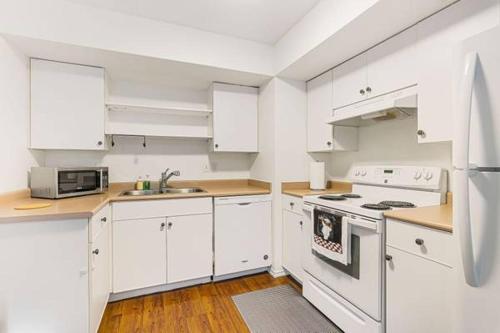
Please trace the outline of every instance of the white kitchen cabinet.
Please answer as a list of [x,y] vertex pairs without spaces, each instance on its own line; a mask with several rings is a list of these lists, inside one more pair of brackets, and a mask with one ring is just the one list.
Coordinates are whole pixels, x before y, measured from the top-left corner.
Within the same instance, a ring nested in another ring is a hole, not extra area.
[[333,83],[332,87],[333,91],[333,99],[332,108],[338,108],[364,100],[367,94],[365,89],[368,85],[366,67],[367,62],[366,53],[357,56],[334,68],[333,69]]
[[499,24],[498,1],[493,0],[479,2],[473,1],[461,1],[419,23],[417,27],[418,40],[416,51],[417,55],[415,64],[417,69],[419,86],[418,99],[418,129],[422,132],[418,137],[418,143],[426,143],[452,140],[453,132],[452,122],[453,118],[453,90],[457,88],[457,84],[460,80],[461,70],[456,62],[456,47],[459,42]]
[[452,234],[391,219],[387,219],[386,274],[386,333],[406,332],[411,333],[423,332],[436,333],[452,332],[451,326],[450,289],[452,274],[450,249],[452,248]]
[[242,272],[259,268],[263,268],[271,265],[271,200],[269,195],[262,196],[248,196],[217,198],[215,200],[214,214],[215,224],[214,236],[215,240],[215,268],[214,275],[218,277],[229,274]]
[[298,280],[302,282],[304,273],[301,261],[303,246],[303,232],[302,234],[303,226],[303,215],[295,213],[285,209],[283,212],[283,267]]
[[166,217],[137,219],[113,221],[113,293],[166,284],[167,260],[166,237]]
[[367,70],[367,86],[365,89],[367,98],[374,97],[417,84],[417,72],[415,64],[416,60],[416,53],[417,29],[412,27],[396,35],[377,46],[367,51],[366,55],[367,61],[366,72]]
[[213,83],[211,93],[213,138],[211,144],[211,149],[216,152],[258,152],[258,88],[245,86],[217,83]]
[[208,277],[213,274],[213,261],[212,242],[213,238],[212,225],[212,214],[203,214],[199,215],[194,215],[167,217],[167,283],[171,283],[191,280],[199,278]]
[[111,254],[110,233],[111,225],[109,220],[104,226],[89,247],[90,255],[89,253],[90,271],[90,332],[97,332],[99,325],[107,304],[111,290]]
[[331,70],[307,82],[307,146],[308,152],[317,152],[332,151],[333,135],[332,125],[327,123],[331,117],[332,105],[332,87],[333,79],[332,72]]
[[105,150],[105,84],[103,68],[64,63],[31,58],[31,83],[30,148],[37,149],[97,150]]

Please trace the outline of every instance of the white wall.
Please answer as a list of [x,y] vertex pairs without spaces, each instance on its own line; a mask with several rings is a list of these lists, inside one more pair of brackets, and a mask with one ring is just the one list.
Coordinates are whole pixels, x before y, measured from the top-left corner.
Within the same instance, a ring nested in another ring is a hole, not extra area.
[[28,171],[31,166],[35,166],[42,162],[43,164],[43,153],[27,150],[29,134],[29,62],[27,58],[14,49],[0,36],[0,147],[0,151],[2,156],[0,166],[0,193],[12,191],[26,188],[28,184]]
[[75,45],[147,56],[241,71],[273,75],[272,61],[273,47],[269,45],[163,22],[59,0],[1,0],[0,5],[0,32],[15,35]]
[[418,144],[416,135],[417,127],[417,118],[412,119],[385,121],[374,125],[360,128],[359,133],[359,149],[355,152],[336,152],[332,153],[327,165],[328,169],[327,171],[330,178],[345,178],[350,167],[355,164],[378,164],[425,165],[442,167],[451,172],[451,142],[440,143]]
[[315,48],[329,37],[334,34],[379,0],[321,0],[317,5],[285,34],[275,45],[275,72],[279,73],[308,52]]

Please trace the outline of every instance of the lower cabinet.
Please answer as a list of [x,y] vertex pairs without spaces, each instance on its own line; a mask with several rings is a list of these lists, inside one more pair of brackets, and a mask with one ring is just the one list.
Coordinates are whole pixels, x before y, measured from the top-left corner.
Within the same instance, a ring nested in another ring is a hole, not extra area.
[[212,214],[169,217],[167,219],[167,283],[172,283],[190,280],[213,275],[212,228]]
[[159,218],[139,219],[113,221],[113,293],[137,289],[159,285],[166,284],[167,265],[166,236],[166,217]]
[[111,226],[108,222],[101,230],[100,232],[93,242],[89,245],[90,256],[89,260],[90,266],[90,332],[97,332],[102,317],[108,301],[109,295],[111,291],[111,256],[110,252],[111,248],[110,239],[111,234],[110,232]]
[[287,210],[283,210],[283,267],[295,278],[301,282],[303,281],[303,276],[304,272],[302,266],[301,260],[303,245],[303,215],[293,212]]
[[435,333],[452,333],[451,320],[450,289],[452,274],[452,269],[449,264],[449,252],[452,247],[452,239],[449,233],[409,224],[397,220],[387,219],[386,273],[386,333],[418,333],[422,332]]
[[267,195],[256,196],[216,198],[214,210],[215,224],[215,268],[214,275],[218,277],[222,276],[270,266],[272,261],[271,256],[271,198]]

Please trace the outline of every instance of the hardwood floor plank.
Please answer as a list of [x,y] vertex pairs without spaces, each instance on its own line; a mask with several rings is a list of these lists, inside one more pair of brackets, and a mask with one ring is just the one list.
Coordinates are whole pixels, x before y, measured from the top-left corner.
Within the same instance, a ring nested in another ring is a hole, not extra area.
[[244,321],[231,297],[238,294],[272,287],[284,284],[288,284],[300,291],[300,286],[297,282],[287,277],[274,278],[266,273],[254,275],[230,280],[211,283],[115,302],[108,304],[99,329],[99,333],[203,333],[207,332],[222,333],[244,333],[249,331]]

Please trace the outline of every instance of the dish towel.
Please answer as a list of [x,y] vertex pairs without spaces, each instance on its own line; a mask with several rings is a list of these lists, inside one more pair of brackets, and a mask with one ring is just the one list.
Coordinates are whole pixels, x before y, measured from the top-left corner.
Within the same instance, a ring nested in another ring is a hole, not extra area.
[[318,253],[334,261],[340,262],[344,265],[349,265],[351,262],[351,248],[350,244],[351,236],[351,226],[348,217],[331,213],[318,209],[314,209],[313,218],[313,230],[312,249]]

